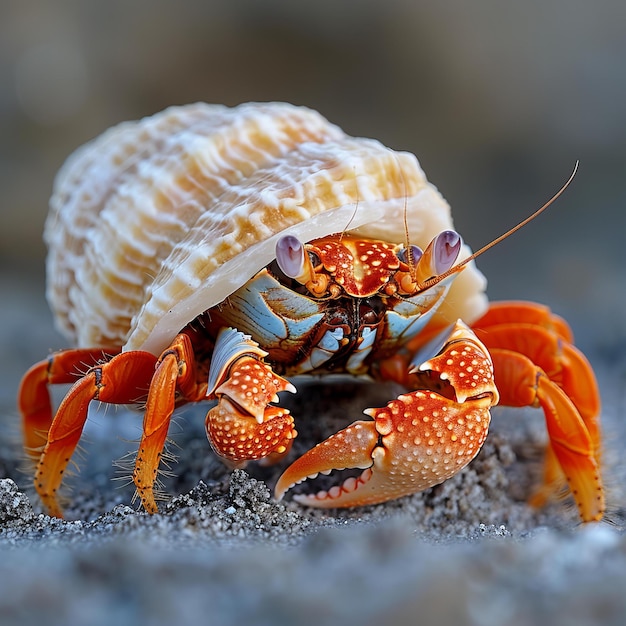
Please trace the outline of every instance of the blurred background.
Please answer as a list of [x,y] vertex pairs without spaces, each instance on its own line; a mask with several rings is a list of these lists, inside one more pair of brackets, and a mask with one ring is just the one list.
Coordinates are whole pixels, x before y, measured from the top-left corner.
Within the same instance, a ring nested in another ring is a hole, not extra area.
[[626,235],[626,4],[622,0],[505,2],[489,0],[431,2],[391,0],[380,1],[198,0],[134,0],[31,1],[4,0],[0,8],[0,316],[2,404],[12,405],[18,379],[27,364],[66,343],[54,331],[43,293],[45,252],[41,235],[54,175],[70,151],[117,122],[151,114],[171,104],[201,100],[231,105],[250,100],[283,100],[315,108],[352,135],[375,137],[391,147],[416,153],[427,174],[452,205],[456,227],[475,250],[542,205],[567,179],[577,159],[581,170],[565,196],[537,221],[482,257],[478,265],[488,277],[491,298],[516,297],[543,301],[570,319],[582,348],[608,363],[616,363],[626,346],[626,260],[624,239]]

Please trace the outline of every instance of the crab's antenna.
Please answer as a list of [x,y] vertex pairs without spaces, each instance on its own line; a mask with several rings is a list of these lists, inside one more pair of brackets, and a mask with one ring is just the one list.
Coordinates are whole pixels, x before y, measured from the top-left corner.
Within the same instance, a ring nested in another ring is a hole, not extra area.
[[359,189],[357,177],[356,172],[356,166],[353,166],[354,177],[355,189],[356,200],[354,209],[352,214],[346,225],[340,234],[339,242],[341,242],[343,236],[349,229],[350,225],[354,219],[356,215],[358,208],[360,199],[359,194]]
[[427,289],[437,284],[452,274],[456,273],[467,264],[494,246],[498,244],[526,225],[537,217],[556,201],[564,192],[570,184],[577,173],[579,162],[577,159],[573,170],[568,179],[560,189],[542,206],[529,216],[507,231],[493,240],[465,259],[445,272],[420,283],[420,290]]
[[398,154],[392,151],[394,157],[398,163],[400,176],[402,183],[404,192],[403,197],[404,201],[403,212],[403,218],[405,238],[406,262],[409,268],[409,274],[415,281],[417,273],[416,268],[417,264],[413,254],[413,249],[410,243],[408,220],[408,193],[405,175],[398,158]]

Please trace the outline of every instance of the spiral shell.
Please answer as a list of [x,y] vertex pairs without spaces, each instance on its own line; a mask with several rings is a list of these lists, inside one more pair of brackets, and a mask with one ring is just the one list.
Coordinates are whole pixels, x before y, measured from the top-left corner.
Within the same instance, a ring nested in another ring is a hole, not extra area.
[[[413,154],[393,151],[374,140],[351,137],[310,109],[279,103],[248,103],[234,108],[200,103],[168,109],[141,121],[118,124],[71,155],[57,176],[46,225],[48,297],[59,327],[79,347],[122,345],[127,349],[143,349],[158,354],[187,323],[231,294],[274,258],[275,240],[288,232],[305,241],[344,230],[397,243],[405,241],[405,213],[411,242],[423,246],[441,230],[452,227],[449,206],[425,176]],[[456,280],[440,315],[472,321],[486,309],[485,279],[471,263]]]

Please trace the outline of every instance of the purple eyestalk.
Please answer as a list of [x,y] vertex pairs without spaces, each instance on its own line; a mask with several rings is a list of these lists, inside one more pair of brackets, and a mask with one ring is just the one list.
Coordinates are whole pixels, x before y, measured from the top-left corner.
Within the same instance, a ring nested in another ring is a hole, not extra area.
[[397,252],[397,256],[399,260],[403,263],[407,264],[416,264],[423,255],[422,249],[415,245],[410,245],[410,248],[403,248]]
[[295,237],[291,235],[282,236],[277,242],[276,247],[276,260],[278,265],[281,270],[287,277],[295,279],[303,274],[304,266],[305,252],[303,244]]
[[462,240],[460,235],[454,231],[450,230],[446,230],[437,235],[433,242],[433,258],[435,275],[440,275],[446,272],[453,266],[457,259],[462,245]]

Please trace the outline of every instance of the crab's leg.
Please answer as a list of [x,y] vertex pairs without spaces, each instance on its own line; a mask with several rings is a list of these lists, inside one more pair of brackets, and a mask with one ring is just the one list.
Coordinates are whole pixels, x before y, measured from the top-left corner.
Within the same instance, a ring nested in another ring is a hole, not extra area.
[[133,480],[143,506],[148,513],[158,513],[154,492],[154,486],[173,411],[176,405],[177,391],[187,401],[198,401],[206,398],[207,384],[198,382],[195,358],[191,342],[186,334],[180,333],[159,357],[150,385],[144,416],[142,437],[140,442],[133,473]]
[[[582,521],[592,521],[601,519],[605,511],[604,494],[593,439],[585,422],[574,404],[567,394],[527,357],[515,351],[497,348],[491,350],[494,367],[495,376],[501,396],[501,404],[511,406],[541,406],[545,414],[551,450],[557,460],[566,478],[576,502]],[[547,480],[553,483],[556,479],[554,466],[549,464],[547,470]]]
[[62,511],[57,498],[57,491],[61,484],[65,469],[80,439],[87,417],[89,403],[93,400],[118,404],[131,403],[145,397],[154,369],[156,358],[150,353],[137,351],[118,354],[109,361],[93,367],[71,387],[58,409],[47,434],[47,442],[39,459],[34,481],[36,490],[51,516],[62,517]]
[[582,417],[590,433],[595,451],[599,455],[601,442],[598,418],[600,411],[600,398],[597,383],[591,366],[583,354],[575,347],[554,332],[543,327],[527,323],[501,323],[499,324],[474,328],[475,332],[490,349],[500,348],[514,351],[524,355],[543,371],[549,379],[563,389]]
[[567,322],[550,311],[548,307],[533,302],[515,301],[492,302],[486,314],[471,325],[488,347],[500,347],[517,351],[527,356],[543,369],[552,380],[561,386],[572,399],[585,419],[595,419],[600,411],[600,399],[597,383],[591,366],[583,354],[573,346],[573,334]]
[[266,459],[277,460],[289,450],[293,439],[297,434],[293,425],[293,419],[288,410],[269,404],[278,401],[277,393],[284,391],[295,392],[295,388],[288,381],[274,373],[271,368],[263,359],[267,354],[248,336],[231,328],[225,328],[219,333],[214,350],[209,375],[209,396],[218,398],[218,404],[208,412],[206,419],[207,436],[215,452],[231,466],[241,466],[250,460]]
[[[512,351],[524,356],[532,362],[532,369],[528,369],[528,375],[532,376],[531,371],[540,372],[549,379],[550,385],[543,381],[537,388],[539,393],[545,393],[555,385],[561,388],[569,400],[565,405],[569,411],[576,411],[582,420],[590,438],[595,463],[600,466],[601,436],[598,418],[600,413],[600,397],[594,372],[586,358],[577,348],[570,343],[574,339],[567,323],[544,306],[529,302],[501,302],[492,303],[487,313],[474,324],[474,330],[481,339],[493,352],[497,350]],[[560,463],[559,456],[549,443],[544,463],[544,480],[542,486],[530,501],[539,506],[551,495],[557,491],[567,473]],[[496,380],[501,391],[507,395],[514,394],[516,382],[511,381],[505,388],[502,378],[506,373],[496,371]],[[511,361],[509,367],[530,368],[528,361]],[[505,365],[506,361],[500,356],[495,363]],[[511,399],[515,405],[519,405],[520,399]],[[539,397],[533,403],[542,404]],[[548,419],[550,411],[545,410]]]
[[114,355],[120,352],[121,348],[102,349],[75,349],[59,351],[32,366],[23,376],[18,393],[18,405],[22,418],[22,427],[25,451],[35,464],[38,461],[48,438],[48,432],[52,423],[53,416],[50,395],[47,387],[52,384],[64,384],[73,383],[90,368],[101,362],[108,360]]
[[574,343],[573,334],[569,325],[563,318],[553,313],[549,307],[534,302],[522,301],[498,301],[489,303],[489,310],[471,326],[478,328],[485,328],[502,324],[521,323],[530,324],[541,327],[554,332],[561,338],[569,343]]
[[326,491],[311,495],[294,496],[298,501],[311,506],[334,508],[376,503],[414,493],[444,481],[460,471],[478,453],[487,434],[490,417],[489,408],[498,402],[498,394],[494,384],[489,353],[469,328],[459,321],[420,365],[413,368],[420,388],[400,396],[383,407],[364,411],[373,421],[358,421],[319,444],[294,462],[281,476],[275,488],[276,497],[280,499],[290,487],[321,472],[328,473],[334,469],[359,468],[364,470],[358,478],[352,477]]

